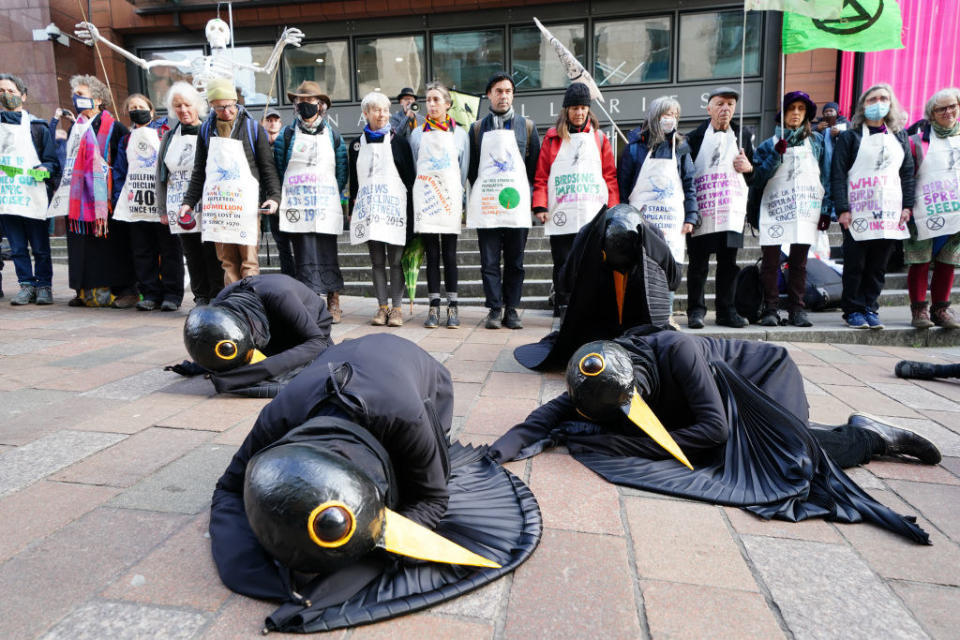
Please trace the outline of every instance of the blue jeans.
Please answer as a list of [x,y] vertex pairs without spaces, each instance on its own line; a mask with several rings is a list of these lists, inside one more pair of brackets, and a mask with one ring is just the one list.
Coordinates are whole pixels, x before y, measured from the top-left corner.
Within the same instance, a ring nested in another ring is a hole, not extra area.
[[[524,251],[529,230],[525,228],[490,228],[476,230],[480,254],[482,282],[486,298],[485,306],[493,310],[500,310],[505,306],[509,308],[519,308],[524,277]],[[500,266],[501,254],[503,258],[502,276]]]
[[[52,262],[47,220],[36,220],[20,216],[3,214],[2,219],[3,227],[11,247],[11,258],[14,263],[19,284],[39,287],[52,287]],[[33,263],[28,252],[28,243],[33,256]]]

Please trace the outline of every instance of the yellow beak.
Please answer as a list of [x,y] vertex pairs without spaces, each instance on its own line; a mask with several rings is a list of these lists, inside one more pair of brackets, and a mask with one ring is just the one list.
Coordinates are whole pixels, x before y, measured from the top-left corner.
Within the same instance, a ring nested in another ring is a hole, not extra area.
[[250,357],[247,364],[252,364],[257,363],[268,358],[263,354],[263,353],[256,349],[253,349],[251,352]]
[[427,561],[490,568],[501,568],[499,564],[470,551],[462,546],[456,544],[421,525],[387,508],[384,526],[384,534],[379,546],[393,553]]
[[661,446],[692,471],[694,469],[680,448],[670,435],[657,417],[645,402],[635,387],[628,411],[624,410],[629,419]]

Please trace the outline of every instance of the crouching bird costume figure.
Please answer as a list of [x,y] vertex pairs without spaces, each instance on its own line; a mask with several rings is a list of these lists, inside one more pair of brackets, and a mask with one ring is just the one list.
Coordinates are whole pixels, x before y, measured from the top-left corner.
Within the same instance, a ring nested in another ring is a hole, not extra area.
[[377,333],[332,346],[291,381],[261,413],[251,431],[217,484],[212,500],[210,530],[213,557],[223,583],[238,593],[282,603],[266,620],[264,631],[315,632],[373,622],[431,606],[493,581],[518,566],[533,552],[541,536],[540,511],[530,489],[479,449],[448,441],[453,411],[453,388],[448,371],[426,352],[404,338]]

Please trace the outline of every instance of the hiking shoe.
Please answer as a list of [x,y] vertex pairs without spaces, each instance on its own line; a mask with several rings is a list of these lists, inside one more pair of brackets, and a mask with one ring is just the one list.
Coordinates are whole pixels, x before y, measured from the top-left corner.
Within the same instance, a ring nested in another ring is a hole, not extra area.
[[36,305],[53,305],[52,291],[51,287],[37,287]]
[[791,326],[804,328],[813,326],[812,322],[810,321],[806,312],[801,309],[795,310],[797,311],[790,312],[788,321]]
[[424,327],[433,329],[438,327],[440,322],[439,317],[439,305],[435,306],[431,305],[428,310],[428,315],[424,323]]
[[718,316],[716,322],[717,326],[724,326],[734,328],[743,328],[749,325],[749,323],[745,318],[735,312],[732,316]]
[[326,295],[327,307],[332,317],[332,324],[339,324],[342,320],[342,310],[339,299],[339,292],[331,292]]
[[776,309],[768,308],[763,311],[759,320],[759,325],[767,327],[778,327],[781,323],[781,319],[777,310]]
[[512,308],[507,308],[503,320],[503,326],[510,329],[517,330],[524,328],[516,309]]
[[485,328],[493,330],[501,328],[501,309],[491,309],[488,314],[485,321]]
[[866,329],[870,328],[864,315],[859,312],[853,312],[846,315],[845,321],[848,327],[859,329]]
[[371,321],[371,324],[375,326],[382,326],[386,325],[388,316],[388,308],[385,306],[379,306],[377,311],[375,315]]
[[697,312],[695,312],[688,315],[687,326],[691,329],[700,329],[704,328],[704,314]]
[[956,329],[960,328],[960,324],[949,308],[949,303],[934,303],[931,315],[932,321],[938,326],[945,329]]
[[180,305],[172,300],[164,300],[160,306],[160,310],[163,312],[173,312],[178,310]]
[[149,311],[156,310],[159,306],[157,302],[149,299],[145,299],[137,302],[135,308],[139,311]]
[[460,327],[460,322],[458,314],[458,306],[448,306],[447,310],[446,327],[450,329],[456,329]]
[[918,329],[927,329],[934,326],[928,307],[928,302],[924,301],[925,302],[911,303],[911,313],[912,317],[911,322],[911,326]]
[[21,306],[36,302],[37,297],[36,288],[32,285],[22,284],[19,292],[10,300],[10,304],[16,306]]
[[403,316],[401,307],[397,307],[395,306],[389,311],[387,325],[391,327],[399,327],[403,325]]
[[884,329],[884,325],[880,320],[877,313],[873,312],[867,312],[863,314],[866,322],[870,329],[877,330]]

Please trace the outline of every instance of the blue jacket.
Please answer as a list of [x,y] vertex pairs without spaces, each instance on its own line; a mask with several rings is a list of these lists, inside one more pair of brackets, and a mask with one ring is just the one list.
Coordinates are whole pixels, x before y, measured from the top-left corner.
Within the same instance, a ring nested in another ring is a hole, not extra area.
[[[330,137],[335,152],[335,168],[338,190],[342,193],[347,184],[348,178],[347,147],[341,136],[328,121],[324,127],[323,132]],[[285,172],[289,163],[292,152],[292,147],[288,141],[293,139],[294,128],[288,124],[278,134],[273,144],[275,162],[282,187]],[[300,130],[301,135],[316,135],[321,132],[313,134]]]
[[[618,167],[617,175],[620,191],[620,200],[625,203],[629,201],[629,197],[635,186],[643,164],[648,155],[647,133],[635,130],[629,133],[630,142],[621,155]],[[683,185],[684,197],[684,222],[696,226],[700,225],[700,217],[698,213],[694,180],[695,169],[689,147],[685,141],[681,141],[676,148],[677,167]],[[659,159],[670,158],[673,152],[670,138],[654,147],[653,157]]]
[[[782,162],[782,157],[774,148],[776,141],[782,138],[782,130],[776,126],[774,136],[763,141],[755,151],[752,161],[754,166],[753,179],[751,187],[758,206],[766,184],[771,179]],[[809,138],[813,154],[817,161],[819,169],[819,178],[825,192],[821,207],[821,215],[830,215],[833,209],[832,201],[830,196],[831,190],[829,169],[826,164],[826,155],[822,134],[813,130]]]
[[[59,185],[62,168],[56,152],[56,147],[48,127],[44,121],[32,118],[30,125],[31,138],[40,163],[37,168],[47,169],[51,176],[45,181],[48,197],[51,197],[54,190]],[[20,125],[23,112],[15,111],[0,111],[0,121],[4,124],[11,124]]]

